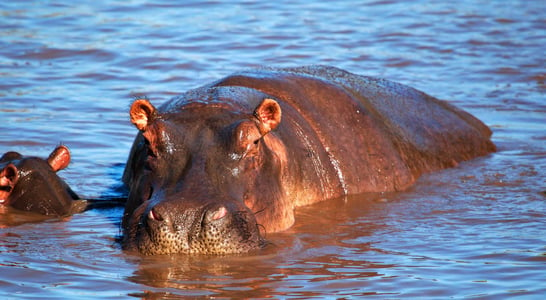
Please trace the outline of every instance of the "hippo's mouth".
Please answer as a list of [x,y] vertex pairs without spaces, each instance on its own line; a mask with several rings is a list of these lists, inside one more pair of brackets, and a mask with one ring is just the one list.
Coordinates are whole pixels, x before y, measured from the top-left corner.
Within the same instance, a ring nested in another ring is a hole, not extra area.
[[13,189],[11,186],[7,185],[3,186],[0,186],[0,204],[3,204],[7,202],[8,197]]
[[8,186],[0,186],[0,192],[9,192],[7,193],[11,192],[12,188],[13,187],[6,185]]

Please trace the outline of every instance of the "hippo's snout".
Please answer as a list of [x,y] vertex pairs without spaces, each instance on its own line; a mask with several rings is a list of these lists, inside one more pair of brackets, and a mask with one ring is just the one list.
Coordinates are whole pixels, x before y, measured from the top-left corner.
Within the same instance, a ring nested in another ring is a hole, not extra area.
[[[138,250],[142,253],[148,255],[178,253],[207,254],[227,254],[244,253],[264,247],[264,240],[260,235],[258,226],[253,214],[245,207],[232,204],[210,204],[199,207],[189,207],[188,201],[184,200],[164,201],[153,205],[149,203],[145,206],[138,209],[134,212],[141,215],[133,215],[132,227],[124,243],[125,248]],[[134,218],[140,218],[136,223]]]

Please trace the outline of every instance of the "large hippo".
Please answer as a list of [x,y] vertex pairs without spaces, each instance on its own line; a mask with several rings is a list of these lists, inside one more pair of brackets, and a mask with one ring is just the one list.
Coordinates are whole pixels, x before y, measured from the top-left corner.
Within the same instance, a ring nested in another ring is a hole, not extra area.
[[122,223],[124,230],[123,247],[147,254],[188,253],[211,254],[242,253],[261,248],[265,243],[259,231],[271,233],[288,229],[294,222],[294,208],[345,195],[369,192],[400,191],[410,186],[422,173],[455,166],[459,162],[495,151],[490,129],[470,114],[408,86],[381,79],[357,75],[333,67],[312,66],[286,69],[263,68],[234,74],[211,84],[187,92],[156,108],[146,99],[135,100],[130,110],[131,121],[139,131],[129,156],[123,178],[130,190]]
[[35,212],[43,215],[58,216],[69,215],[72,211],[73,206],[73,201],[79,199],[77,195],[70,188],[56,173],[58,171],[67,167],[70,161],[70,154],[69,150],[66,146],[62,145],[55,148],[46,160],[36,157],[24,156],[17,152],[6,152],[0,159],[0,205],[10,206],[21,210]]

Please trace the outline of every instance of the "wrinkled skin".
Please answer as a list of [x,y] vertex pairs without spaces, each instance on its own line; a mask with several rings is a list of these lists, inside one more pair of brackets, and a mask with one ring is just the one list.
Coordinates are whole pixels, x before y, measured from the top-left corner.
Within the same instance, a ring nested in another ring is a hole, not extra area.
[[454,166],[459,162],[496,151],[490,139],[491,131],[482,122],[465,112],[412,88],[385,80],[356,75],[332,67],[314,66],[289,69],[261,69],[235,74],[214,83],[185,93],[167,102],[157,110],[147,99],[136,100],[131,107],[131,121],[139,130],[127,163],[123,178],[130,191],[122,223],[124,230],[124,247],[146,254],[181,253],[223,254],[247,252],[264,246],[260,230],[270,233],[285,230],[294,223],[294,208],[336,197],[367,192],[401,191],[410,186],[422,173]]
[[54,149],[47,159],[24,156],[17,152],[6,152],[0,159],[0,205],[10,206],[20,210],[33,212],[50,216],[63,216],[71,213],[72,205],[74,200],[79,198],[70,188],[56,173],[61,170],[67,167],[70,161],[70,152],[66,146],[61,145]]

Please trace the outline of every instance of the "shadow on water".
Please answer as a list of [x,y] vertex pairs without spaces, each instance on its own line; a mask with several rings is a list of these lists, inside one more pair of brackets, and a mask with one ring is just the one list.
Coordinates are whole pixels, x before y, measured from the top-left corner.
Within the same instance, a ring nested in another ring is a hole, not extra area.
[[125,163],[118,163],[110,166],[107,174],[114,183],[110,186],[106,188],[104,192],[96,199],[88,199],[88,204],[86,210],[95,209],[105,209],[117,207],[124,207],[127,199],[128,194],[128,190],[121,180],[121,175],[125,167]]
[[122,230],[121,225],[121,220],[128,194],[128,190],[121,180],[121,175],[125,167],[125,163],[118,163],[110,166],[107,173],[114,183],[105,190],[100,197],[93,199],[88,199],[86,206],[85,211],[94,210],[103,213],[107,221],[114,225],[118,228],[118,232],[115,236],[115,240],[118,244],[121,240],[121,234]]
[[6,228],[28,223],[37,223],[42,222],[49,219],[53,219],[54,218],[35,213],[23,211],[7,206],[0,206],[0,228]]

